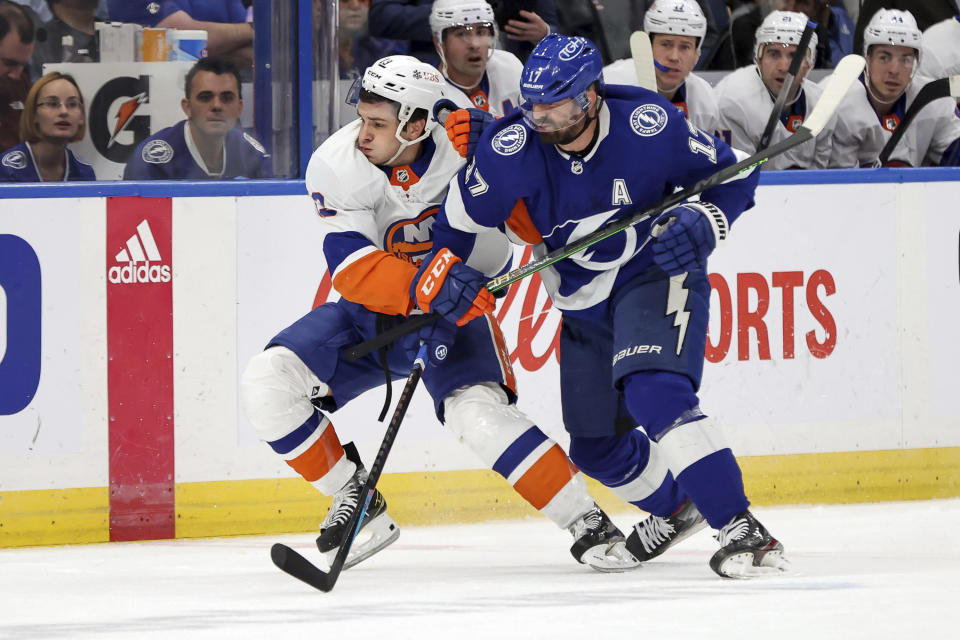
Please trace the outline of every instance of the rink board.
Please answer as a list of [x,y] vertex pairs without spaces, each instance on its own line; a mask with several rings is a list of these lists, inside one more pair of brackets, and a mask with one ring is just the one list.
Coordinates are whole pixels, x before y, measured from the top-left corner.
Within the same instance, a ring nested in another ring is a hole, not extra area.
[[[0,198],[0,546],[313,530],[327,504],[256,438],[239,408],[236,382],[245,364],[271,336],[329,293],[313,204],[292,181],[196,187],[124,184],[59,188],[2,186]],[[960,170],[881,170],[766,174],[755,207],[738,221],[728,243],[711,259],[712,313],[701,406],[718,420],[743,467],[749,494],[756,504],[846,502],[960,496],[960,420],[953,409],[960,349],[955,320],[960,316],[960,259],[958,253]],[[535,513],[439,425],[422,390],[410,409],[383,477],[394,517],[401,523],[467,522]],[[558,317],[533,277],[514,286],[498,310],[517,371],[523,409],[564,446],[568,442],[560,425],[556,352]],[[383,390],[370,393],[332,416],[342,440],[354,439],[369,462],[385,428],[374,419],[383,400]],[[594,484],[594,494],[612,511],[630,507]]]

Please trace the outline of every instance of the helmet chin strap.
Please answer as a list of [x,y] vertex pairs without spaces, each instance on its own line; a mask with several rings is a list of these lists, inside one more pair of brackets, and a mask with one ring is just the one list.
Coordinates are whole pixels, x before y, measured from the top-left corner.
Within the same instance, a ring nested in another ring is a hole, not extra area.
[[399,123],[395,133],[395,137],[401,144],[391,158],[384,163],[384,165],[389,166],[402,154],[407,147],[420,142],[430,135],[430,131],[425,127],[423,132],[420,136],[413,140],[408,140],[402,137],[402,131],[408,122],[407,120]]

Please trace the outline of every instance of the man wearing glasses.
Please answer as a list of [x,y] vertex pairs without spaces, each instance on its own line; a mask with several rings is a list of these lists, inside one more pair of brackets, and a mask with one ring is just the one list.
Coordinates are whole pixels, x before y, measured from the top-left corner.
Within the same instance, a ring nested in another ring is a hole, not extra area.
[[20,6],[6,0],[0,0],[0,152],[5,151],[20,143],[19,128],[21,114],[30,84],[29,75],[24,71],[31,58],[34,48],[34,28],[31,20]]
[[186,119],[147,138],[135,149],[128,160],[124,173],[124,180],[268,178],[272,176],[272,162],[270,156],[255,138],[236,127],[242,111],[242,101],[239,72],[233,63],[219,58],[203,58],[192,67],[185,78],[185,96],[181,103]]

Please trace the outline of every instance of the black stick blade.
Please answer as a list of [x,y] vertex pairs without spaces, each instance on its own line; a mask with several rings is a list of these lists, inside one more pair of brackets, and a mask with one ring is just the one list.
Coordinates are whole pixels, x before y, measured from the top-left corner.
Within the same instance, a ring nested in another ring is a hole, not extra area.
[[278,568],[314,588],[324,592],[329,592],[333,587],[336,581],[336,576],[331,580],[331,575],[321,570],[300,554],[288,546],[276,542],[271,548],[271,559]]

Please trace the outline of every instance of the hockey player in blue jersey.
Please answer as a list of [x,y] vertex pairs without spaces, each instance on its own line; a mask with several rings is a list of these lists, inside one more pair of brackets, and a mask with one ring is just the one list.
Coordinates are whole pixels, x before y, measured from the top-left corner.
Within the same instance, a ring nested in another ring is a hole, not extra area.
[[215,58],[201,58],[189,71],[185,80],[185,95],[181,104],[187,119],[154,134],[143,141],[131,154],[124,171],[124,180],[261,178],[273,177],[271,157],[256,139],[236,127],[243,108],[239,73],[235,65],[227,60]]
[[[786,570],[783,547],[751,514],[736,459],[712,419],[701,412],[697,395],[704,363],[710,292],[706,259],[742,211],[751,207],[758,177],[755,171],[705,191],[699,201],[686,203],[610,237],[540,272],[554,304],[563,314],[560,373],[563,417],[571,436],[570,457],[579,468],[612,489],[618,496],[652,514],[633,528],[626,546],[640,561],[651,559],[708,523],[716,530],[720,546],[709,565],[723,577],[743,577]],[[644,89],[603,85],[601,55],[590,40],[551,34],[537,45],[523,69],[521,110],[486,126],[473,157],[451,185],[435,227],[434,254],[426,258],[413,287],[421,308],[451,320],[484,307],[484,277],[464,270],[445,278],[449,255],[469,255],[477,233],[499,227],[515,242],[533,244],[535,257],[568,244],[615,218],[625,217],[651,205],[681,186],[689,186],[738,160],[731,147],[691,125],[666,99]]]

